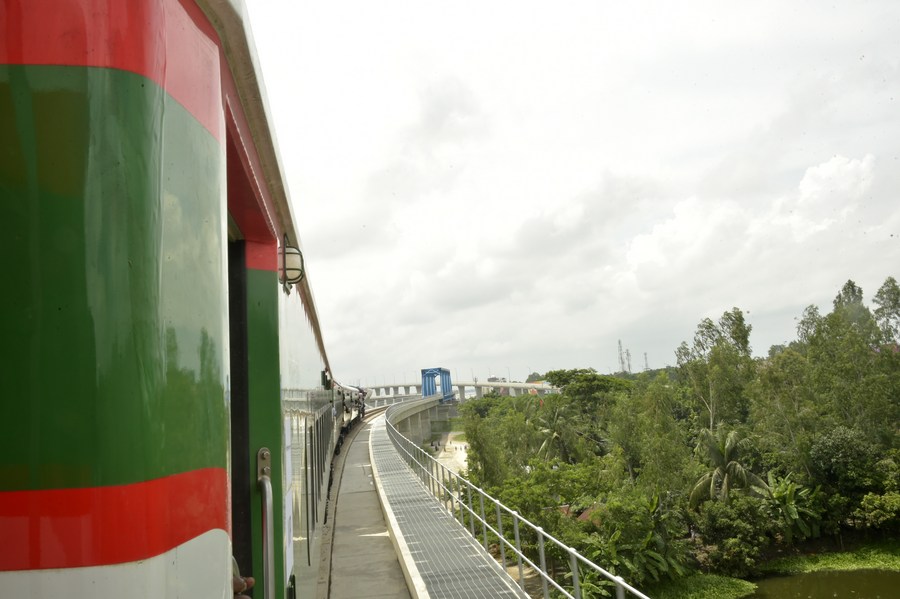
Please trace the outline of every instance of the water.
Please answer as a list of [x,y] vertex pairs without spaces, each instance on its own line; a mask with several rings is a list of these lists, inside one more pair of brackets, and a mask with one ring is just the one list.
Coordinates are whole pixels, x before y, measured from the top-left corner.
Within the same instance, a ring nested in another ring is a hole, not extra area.
[[860,570],[837,572],[817,572],[765,579],[756,581],[759,590],[747,599],[900,599],[900,572],[880,570]]

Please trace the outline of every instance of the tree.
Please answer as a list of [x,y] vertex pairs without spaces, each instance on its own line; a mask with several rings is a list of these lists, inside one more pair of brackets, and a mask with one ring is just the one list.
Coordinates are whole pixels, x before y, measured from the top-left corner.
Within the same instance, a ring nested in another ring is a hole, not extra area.
[[695,477],[695,464],[691,458],[690,447],[686,442],[686,434],[681,425],[672,418],[671,414],[661,411],[657,413],[643,412],[641,416],[644,426],[641,447],[642,464],[638,481],[640,486],[659,493],[676,492],[680,494]]
[[810,457],[814,472],[820,482],[831,490],[848,497],[858,497],[870,490],[876,490],[879,486],[879,475],[876,465],[878,458],[877,449],[869,443],[861,432],[843,426],[839,426],[818,438],[811,448]]
[[761,363],[758,369],[758,376],[751,386],[751,422],[755,430],[765,433],[760,436],[760,444],[769,461],[769,467],[780,466],[784,472],[801,471],[810,476],[808,460],[809,448],[819,429],[820,421],[817,409],[817,399],[810,386],[809,379],[809,365],[805,356],[794,349],[786,349]]
[[608,426],[609,439],[621,448],[624,462],[632,479],[636,479],[638,485],[650,493],[667,493],[685,488],[688,483],[697,477],[693,470],[685,423],[675,419],[676,392],[667,374],[662,372],[651,380],[641,378],[628,399],[617,402],[611,411]]
[[726,432],[722,427],[715,433],[707,429],[701,429],[698,448],[706,454],[711,469],[696,482],[690,494],[690,506],[695,507],[704,499],[718,499],[728,502],[732,490],[756,487],[766,488],[766,482],[751,472],[739,461],[741,452],[749,447],[749,439],[740,437],[737,431]]
[[863,335],[872,335],[877,329],[874,318],[868,308],[863,304],[863,290],[849,279],[843,286],[833,302],[834,309],[832,315],[838,315],[844,319],[853,327],[858,329]]
[[546,460],[559,459],[567,463],[575,463],[593,453],[585,446],[585,439],[593,423],[580,421],[572,403],[565,396],[553,395],[531,403],[528,409],[527,421],[534,429],[540,442],[536,455]]
[[838,294],[833,301],[834,307],[837,308],[843,305],[861,305],[863,301],[863,290],[851,280],[848,280],[842,287]]
[[483,486],[494,486],[502,484],[509,475],[508,462],[505,458],[508,452],[503,443],[503,439],[497,433],[496,421],[507,408],[499,396],[486,396],[481,399],[464,403],[460,408],[468,445],[467,462],[468,474],[474,482]]
[[797,341],[791,343],[790,347],[805,356],[810,342],[816,331],[821,324],[822,320],[818,307],[814,305],[810,305],[805,308],[802,316],[797,325]]
[[900,377],[898,373],[898,355],[890,351],[882,351],[881,342],[883,335],[870,311],[862,302],[862,292],[852,281],[848,281],[835,299],[833,311],[815,322],[809,335],[806,349],[809,366],[810,387],[825,413],[836,424],[841,423],[866,432],[868,437],[879,439],[879,443],[891,444],[896,432],[898,409],[897,394],[900,390]]
[[525,382],[528,383],[532,383],[537,382],[543,380],[543,376],[536,372],[532,372],[532,373],[528,375]]
[[754,366],[750,351],[749,336],[752,327],[745,322],[743,314],[737,307],[723,314],[718,323],[706,318],[699,324],[692,345],[683,342],[676,351],[678,364],[692,391],[692,396],[707,415],[710,429],[714,430],[720,421],[738,423],[745,421],[749,407],[744,390],[753,376]]
[[545,378],[549,383],[555,387],[562,389],[575,380],[577,377],[587,375],[597,375],[596,370],[592,368],[586,369],[554,370],[546,372]]
[[889,276],[878,290],[873,300],[877,307],[874,312],[875,319],[887,342],[900,343],[900,287],[895,279]]

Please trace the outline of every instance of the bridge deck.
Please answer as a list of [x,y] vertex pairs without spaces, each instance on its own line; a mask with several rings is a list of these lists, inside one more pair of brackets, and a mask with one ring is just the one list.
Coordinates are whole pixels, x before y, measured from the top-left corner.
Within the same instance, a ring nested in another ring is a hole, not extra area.
[[414,597],[449,598],[495,598],[499,597],[528,598],[503,571],[499,565],[459,523],[439,505],[398,455],[387,434],[384,415],[372,420],[369,438],[369,446],[375,482],[378,487],[387,521]]

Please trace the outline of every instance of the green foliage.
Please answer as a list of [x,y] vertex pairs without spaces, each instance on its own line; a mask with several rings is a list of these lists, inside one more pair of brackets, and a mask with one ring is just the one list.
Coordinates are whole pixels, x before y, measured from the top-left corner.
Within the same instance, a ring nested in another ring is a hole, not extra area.
[[661,504],[658,494],[648,498],[638,491],[610,496],[606,500],[591,507],[587,513],[589,517],[588,536],[582,541],[586,557],[636,585],[642,585],[649,581],[657,581],[665,577],[673,579],[685,574],[687,559],[687,543],[680,538],[685,525],[677,511],[670,506]]
[[883,486],[886,491],[900,491],[900,448],[889,449],[886,456],[879,460],[875,465],[877,475],[881,481]]
[[744,390],[753,378],[755,366],[750,354],[749,337],[751,326],[746,323],[742,313],[737,307],[723,314],[718,323],[706,318],[699,324],[692,345],[683,342],[675,352],[682,375],[687,382],[698,411],[703,413],[708,420],[708,428],[714,430],[720,422],[735,424],[745,421],[750,406]]
[[674,581],[666,582],[648,588],[646,593],[654,599],[739,599],[747,596],[756,590],[756,585],[750,582],[730,577],[708,574],[697,573]]
[[900,287],[894,277],[888,277],[876,294],[873,300],[877,307],[874,312],[874,317],[884,336],[884,341],[890,343],[900,343]]
[[802,539],[819,536],[822,516],[816,505],[816,496],[818,489],[814,492],[791,480],[790,474],[782,478],[768,472],[768,486],[759,489],[766,505],[766,509],[773,522],[778,523],[780,534],[785,544],[790,546],[795,538]]
[[[527,443],[528,439],[520,439],[511,447],[504,442],[510,438],[514,430],[512,418],[508,418],[510,411],[510,403],[508,398],[486,396],[482,399],[469,401],[460,406],[460,412],[468,444],[467,463],[468,474],[472,481],[482,486],[490,486],[502,484],[510,474],[510,469],[516,467],[517,463],[509,459],[510,454],[518,450],[517,443]],[[496,431],[503,421],[509,426],[505,427],[506,437],[498,437]]]
[[729,431],[721,428],[715,433],[707,429],[699,431],[698,452],[704,453],[711,468],[696,482],[690,494],[690,505],[695,508],[703,499],[718,499],[728,503],[732,489],[749,490],[760,487],[765,488],[765,482],[746,468],[740,461],[741,453],[749,449],[750,439],[741,438],[737,431]]
[[551,463],[537,459],[532,460],[523,474],[507,481],[497,493],[498,500],[515,510],[534,523],[558,522],[563,513],[563,506],[570,506],[575,510],[584,506],[597,487],[597,474],[602,468],[599,458],[572,465],[557,461]]
[[[668,376],[664,372],[648,382],[642,382],[635,390],[629,404],[621,403],[622,409],[634,411],[638,422],[635,431],[639,460],[637,485],[649,494],[678,494],[697,478],[696,463],[692,460],[687,423],[679,418],[680,405],[678,395]],[[609,428],[613,429],[617,419],[613,418]]]
[[862,499],[859,507],[852,513],[857,526],[869,529],[882,530],[886,532],[900,532],[900,493],[893,490],[881,495],[873,493],[866,494]]
[[877,472],[875,466],[878,455],[876,448],[870,444],[861,432],[844,426],[838,426],[815,441],[810,450],[810,461],[817,479],[824,485],[842,495],[853,497],[875,488],[877,484]]
[[591,368],[587,369],[581,369],[559,370],[548,371],[544,376],[545,380],[555,387],[562,389],[572,382],[578,377],[585,376],[592,376],[597,374],[596,369]]
[[532,373],[528,375],[525,381],[527,383],[531,383],[540,381],[544,379],[544,377],[540,374],[536,372],[532,372]]
[[806,351],[809,364],[809,387],[832,424],[845,426],[863,431],[877,444],[887,447],[894,445],[897,432],[896,423],[900,418],[900,402],[895,401],[900,391],[900,354],[889,347],[881,347],[883,335],[872,315],[861,301],[861,293],[852,281],[848,281],[834,302],[834,311],[810,323],[807,333]]
[[777,574],[796,574],[821,571],[875,569],[900,571],[900,542],[896,538],[885,542],[872,543],[852,551],[829,553],[819,553],[781,558],[768,562],[761,568],[766,575]]
[[540,442],[536,455],[546,460],[560,459],[565,462],[572,463],[589,453],[583,445],[578,433],[580,429],[575,418],[573,406],[561,396],[555,395],[533,403],[525,416],[525,421],[535,432]]
[[[890,276],[876,295],[874,313],[866,307],[862,290],[850,280],[840,289],[827,315],[810,305],[799,318],[796,340],[771,348],[766,358],[752,358],[750,346],[751,328],[738,308],[700,322],[692,340],[677,348],[678,368],[626,377],[602,376],[592,369],[555,370],[542,377],[561,389],[555,396],[487,397],[460,406],[469,450],[469,477],[544,530],[634,583],[650,584],[698,565],[705,570],[744,576],[758,569],[763,552],[772,542],[788,544],[819,534],[836,536],[852,527],[896,536],[900,495],[900,353],[896,345],[900,321],[900,289]],[[606,595],[612,587],[588,574],[582,582],[587,595]],[[547,558],[560,573],[568,570],[568,554],[550,547]],[[536,535],[523,532],[525,549],[536,556]],[[687,592],[667,596],[662,581],[653,597],[691,597]],[[723,581],[723,590],[731,580],[703,576],[699,581]],[[765,482],[752,473],[768,473]]]
[[758,369],[758,375],[750,389],[751,404],[750,419],[753,428],[763,433],[758,437],[758,444],[767,462],[767,468],[777,468],[791,472],[802,472],[809,476],[810,472],[808,460],[809,449],[821,425],[815,396],[810,387],[808,378],[809,366],[806,357],[793,348],[787,348],[761,364]]
[[698,534],[695,547],[695,557],[702,568],[719,573],[740,577],[745,577],[756,572],[762,551],[769,545],[773,526],[762,500],[751,496],[735,495],[730,502],[716,501],[709,501],[703,504],[695,517],[695,524]]

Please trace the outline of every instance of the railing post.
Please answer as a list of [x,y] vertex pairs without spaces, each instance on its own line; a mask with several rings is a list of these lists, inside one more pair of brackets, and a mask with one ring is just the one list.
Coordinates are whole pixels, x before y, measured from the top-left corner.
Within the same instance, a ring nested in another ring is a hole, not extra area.
[[625,588],[621,585],[625,581],[619,576],[615,576],[616,584],[616,599],[625,599]]
[[536,531],[537,533],[539,554],[543,593],[544,599],[549,599],[549,593],[547,579],[547,571],[545,555],[544,538],[544,530],[540,527],[536,527]]
[[505,544],[506,544],[503,530],[502,515],[499,502],[495,502],[497,521],[497,528],[499,536],[499,541],[502,569],[506,572]]
[[466,486],[469,521],[470,533],[473,539],[477,540],[477,537],[475,533],[475,520],[473,507],[472,500],[472,485],[467,483]]
[[570,570],[572,575],[573,587],[573,591],[576,599],[581,599],[581,594],[578,561],[576,556],[577,554],[574,548],[570,547],[568,549],[570,560]]
[[437,489],[435,486],[437,482],[436,477],[435,466],[436,463],[433,458],[429,463],[428,470],[428,475],[431,479],[431,484],[428,485],[428,488],[431,489],[431,494],[439,498],[437,493]]
[[427,487],[427,478],[425,468],[425,452],[423,448],[418,448],[418,461],[417,468],[419,477],[423,485]]
[[524,572],[523,568],[522,551],[520,539],[519,524],[519,517],[518,512],[514,511],[512,512],[513,520],[515,546],[517,558],[517,563],[519,575],[519,584],[523,591],[525,587]]
[[483,490],[479,488],[478,491],[480,503],[481,526],[483,535],[483,543],[485,551],[489,551],[488,534],[488,529],[486,525],[486,519],[484,503],[484,494]]
[[458,516],[456,514],[456,504],[459,503],[459,497],[456,496],[456,486],[455,482],[453,478],[453,474],[448,467],[447,470],[447,481],[449,484],[448,486],[450,490],[450,513],[452,513],[454,518],[458,520]]
[[455,518],[455,508],[453,503],[453,499],[450,479],[445,466],[441,465],[441,474],[443,485],[443,491],[446,496],[445,505],[448,509],[449,513]]
[[444,508],[449,511],[447,486],[445,478],[444,468],[442,464],[438,464],[439,475],[440,479],[441,493],[441,502]]

